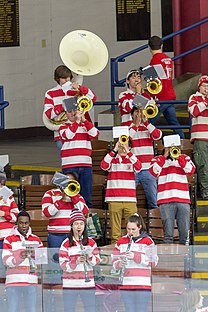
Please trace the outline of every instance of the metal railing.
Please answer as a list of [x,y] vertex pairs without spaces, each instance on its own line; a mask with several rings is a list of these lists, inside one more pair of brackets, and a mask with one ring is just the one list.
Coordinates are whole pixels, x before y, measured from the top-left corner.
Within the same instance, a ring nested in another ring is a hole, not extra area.
[[4,110],[9,104],[9,102],[5,101],[4,100],[4,89],[2,85],[0,85],[0,129],[4,129],[5,122],[4,115]]

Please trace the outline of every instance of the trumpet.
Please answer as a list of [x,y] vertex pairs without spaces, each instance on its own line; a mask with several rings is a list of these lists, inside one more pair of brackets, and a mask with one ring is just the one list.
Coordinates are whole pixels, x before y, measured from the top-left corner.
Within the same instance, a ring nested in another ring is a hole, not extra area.
[[[121,285],[123,285],[123,282],[125,270],[126,268],[126,264],[122,266],[121,273],[119,279]],[[133,239],[133,236],[134,235],[130,234],[128,235],[130,239],[126,250],[126,255],[130,250]],[[125,260],[127,259],[125,255]]]
[[149,78],[147,81],[147,88],[148,92],[152,94],[156,94],[160,93],[162,89],[162,85],[161,81],[157,78],[151,79],[153,78]]
[[93,104],[92,100],[87,96],[82,96],[78,98],[77,101],[77,105],[79,110],[85,112],[90,111],[93,105]]
[[76,196],[80,191],[80,186],[79,182],[75,180],[70,180],[67,186],[68,187],[63,188],[63,192],[68,196],[71,197]]
[[173,146],[170,151],[170,155],[173,159],[178,158],[181,153],[181,151],[178,147],[174,146]]
[[[80,243],[81,253],[82,256],[86,257],[86,254],[84,253],[84,249],[82,241],[83,238],[82,233],[81,235],[79,231],[78,234]],[[87,268],[86,259],[83,264],[84,268],[85,276],[85,282],[90,282],[91,280],[89,278]]]
[[124,145],[128,143],[129,139],[130,138],[126,135],[122,135],[119,137],[119,141],[121,145]]
[[143,110],[143,113],[146,118],[154,118],[158,113],[158,108],[154,101],[151,101],[150,99],[146,105]]

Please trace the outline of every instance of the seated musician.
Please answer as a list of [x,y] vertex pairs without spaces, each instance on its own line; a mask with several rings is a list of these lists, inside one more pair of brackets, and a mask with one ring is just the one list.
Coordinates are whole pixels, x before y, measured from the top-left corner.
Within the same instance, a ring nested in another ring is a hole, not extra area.
[[[33,234],[30,225],[30,218],[29,214],[25,211],[21,211],[17,217],[17,224],[12,230],[11,234],[4,239],[2,259],[4,264],[6,267],[6,283],[7,305],[7,312],[14,312],[21,311],[21,302],[23,302],[25,306],[24,311],[36,312],[36,305],[37,289],[38,279],[37,268],[34,261],[34,248],[39,248],[44,247],[39,237]],[[37,246],[29,250],[27,249],[29,245],[33,246],[33,245]]]

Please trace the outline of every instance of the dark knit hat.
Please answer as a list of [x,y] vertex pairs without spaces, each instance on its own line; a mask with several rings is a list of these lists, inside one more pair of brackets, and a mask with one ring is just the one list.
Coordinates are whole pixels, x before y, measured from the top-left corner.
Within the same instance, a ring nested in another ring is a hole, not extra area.
[[202,83],[208,83],[208,75],[204,75],[199,79],[198,86],[198,91]]
[[76,209],[72,211],[70,215],[70,225],[76,221],[84,221],[85,225],[86,223],[86,219],[82,212],[77,209]]

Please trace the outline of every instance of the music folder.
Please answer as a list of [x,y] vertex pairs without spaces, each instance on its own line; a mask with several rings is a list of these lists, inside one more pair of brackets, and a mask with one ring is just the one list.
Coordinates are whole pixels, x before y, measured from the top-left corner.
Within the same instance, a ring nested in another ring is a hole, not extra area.
[[158,65],[152,65],[154,66],[149,65],[143,68],[142,69],[142,73],[144,77],[144,79],[151,79],[149,78],[153,79],[158,78],[163,79],[167,79],[167,76],[164,70],[162,65],[160,64],[156,64]]
[[63,100],[63,101],[65,108],[66,111],[68,112],[75,111],[77,108],[77,98],[75,97],[70,97]]
[[150,100],[145,97],[141,95],[137,94],[134,98],[132,104],[138,108],[144,109],[147,104],[149,101]]

